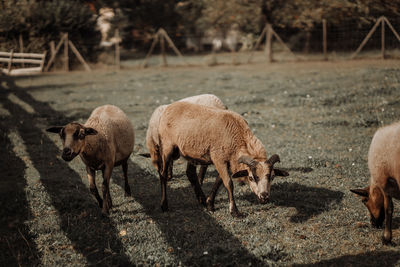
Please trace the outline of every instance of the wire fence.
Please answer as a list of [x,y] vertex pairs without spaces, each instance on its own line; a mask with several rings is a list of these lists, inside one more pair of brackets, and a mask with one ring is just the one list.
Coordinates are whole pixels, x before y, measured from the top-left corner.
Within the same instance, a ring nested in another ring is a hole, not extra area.
[[[395,17],[388,17],[383,28],[380,22],[381,18],[368,24],[359,25],[350,22],[344,23],[339,26],[331,25],[327,20],[324,34],[324,24],[320,23],[311,31],[287,29],[271,26],[276,34],[271,38],[270,49],[268,45],[268,33],[264,36],[240,33],[240,32],[229,33],[225,36],[201,36],[189,35],[169,36],[167,29],[165,37],[154,35],[154,39],[148,39],[144,46],[148,51],[133,48],[120,50],[119,44],[115,43],[108,47],[102,47],[97,62],[97,66],[122,68],[164,65],[206,65],[211,66],[221,64],[237,64],[256,63],[268,61],[325,60],[343,60],[350,59],[356,50],[365,42],[357,58],[377,58],[382,57],[400,59],[400,19]],[[73,52],[66,60],[64,51],[55,56],[53,69],[65,69],[65,61],[69,61],[69,66],[79,66],[82,60],[73,56]],[[89,47],[99,44],[81,43],[75,43],[77,50],[90,51]],[[21,50],[21,44],[30,47],[29,40],[24,40],[24,44],[17,40],[14,51]],[[48,62],[54,51],[48,51],[46,61]],[[10,62],[2,62],[3,68]],[[326,54],[324,54],[324,44],[326,48]],[[60,41],[55,39],[55,45]],[[180,52],[184,55],[179,56]],[[370,38],[366,39],[369,34]]]

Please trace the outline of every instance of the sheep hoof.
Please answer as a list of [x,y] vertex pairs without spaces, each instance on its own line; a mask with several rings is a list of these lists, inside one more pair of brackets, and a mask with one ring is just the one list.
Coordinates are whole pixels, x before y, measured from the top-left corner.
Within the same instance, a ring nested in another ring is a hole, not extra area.
[[161,209],[163,212],[167,212],[169,210],[168,205],[165,201],[163,204],[162,202]]
[[211,212],[215,212],[215,207],[212,205],[207,205],[207,210]]
[[125,197],[130,197],[131,196],[131,192],[130,188],[129,188],[125,190]]
[[200,197],[198,200],[199,204],[205,207],[207,207],[207,203],[205,197]]
[[232,217],[237,218],[243,218],[247,216],[245,214],[240,212],[237,210],[236,211],[232,211],[231,213]]
[[390,240],[392,239],[386,239],[383,235],[382,237],[382,244],[386,246],[391,246],[393,247],[397,245],[395,243]]
[[113,204],[112,203],[111,197],[108,197],[107,200],[108,204],[108,208],[112,208]]
[[104,209],[103,207],[102,211],[102,215],[105,217],[108,217],[109,213],[109,209]]
[[206,206],[208,211],[213,212],[215,211],[214,201],[213,201],[208,197],[206,200]]

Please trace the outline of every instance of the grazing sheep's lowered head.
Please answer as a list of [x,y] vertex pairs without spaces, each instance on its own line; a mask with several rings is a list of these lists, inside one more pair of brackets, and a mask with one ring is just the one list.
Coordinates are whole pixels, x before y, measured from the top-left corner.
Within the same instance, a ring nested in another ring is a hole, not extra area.
[[269,201],[271,184],[275,176],[287,176],[290,174],[288,172],[273,167],[275,163],[280,162],[280,158],[277,154],[273,154],[269,159],[264,162],[255,160],[249,156],[242,156],[238,159],[238,163],[247,165],[247,168],[237,172],[232,175],[233,178],[243,177],[247,177],[248,182],[251,189],[258,199],[261,204],[265,204]]
[[81,124],[75,122],[71,122],[64,126],[56,126],[46,129],[46,131],[59,134],[63,144],[62,157],[65,161],[70,161],[80,154],[85,144],[85,137],[89,135],[95,135],[98,133],[94,128],[86,127]]
[[381,228],[385,219],[384,204],[384,197],[382,193],[378,188],[374,187],[372,191],[372,193],[370,193],[370,186],[367,187],[362,189],[351,189],[350,191],[360,196],[361,196],[362,203],[366,206],[370,214],[370,217],[371,225],[376,228]]

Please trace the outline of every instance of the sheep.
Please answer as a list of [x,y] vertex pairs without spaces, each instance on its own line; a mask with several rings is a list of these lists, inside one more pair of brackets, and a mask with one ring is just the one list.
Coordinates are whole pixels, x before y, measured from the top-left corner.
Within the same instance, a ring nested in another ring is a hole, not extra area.
[[369,211],[372,226],[377,227],[382,227],[384,220],[385,222],[384,233],[382,237],[383,244],[387,245],[392,244],[392,231],[391,226],[392,222],[393,206],[392,197],[400,200],[400,188],[399,190],[400,181],[400,121],[391,125],[378,129],[374,135],[368,153],[368,164],[370,175],[369,186],[362,189],[351,189],[350,191],[362,197],[362,201]]
[[[151,157],[153,164],[158,171],[160,170],[159,161],[159,144],[158,129],[160,118],[162,114],[168,105],[161,105],[155,109],[149,121],[148,129],[146,135],[146,145],[150,154],[140,154],[146,157]],[[220,99],[216,96],[212,94],[203,94],[185,98],[178,101],[179,102],[186,102],[198,104],[221,109],[227,109],[227,108]],[[198,177],[200,185],[202,183],[208,166],[201,166]],[[171,161],[171,163],[168,172],[168,180],[172,179],[172,169],[173,165]]]
[[178,153],[193,164],[209,165],[214,164],[220,176],[216,181],[211,195],[206,199],[196,177],[193,167],[188,168],[187,173],[188,178],[194,188],[198,202],[212,211],[214,210],[214,198],[219,185],[222,181],[227,190],[230,204],[230,212],[233,217],[242,217],[235,204],[233,193],[233,183],[229,173],[229,169],[233,173],[232,178],[241,177],[248,177],[250,188],[255,193],[262,204],[268,203],[271,183],[275,176],[285,176],[290,175],[285,171],[274,168],[274,164],[280,161],[279,156],[275,154],[268,159],[264,146],[258,138],[253,135],[246,121],[238,113],[185,102],[176,102],[166,107],[160,119],[159,130],[159,137],[161,162],[159,163],[161,167],[160,175],[161,185],[161,209],[166,212],[168,208],[166,185],[168,168],[174,155]]
[[[106,105],[95,108],[84,125],[76,122],[71,122],[64,126],[55,126],[47,129],[48,132],[59,134],[63,144],[62,157],[66,162],[72,161],[78,154],[86,166],[90,190],[97,200],[103,214],[109,214],[109,210],[112,206],[112,202],[109,189],[109,184],[112,171],[115,166],[122,165],[125,183],[125,196],[131,196],[131,191],[128,182],[127,172],[128,166],[127,162],[133,150],[134,144],[134,132],[132,124],[124,112],[116,106],[110,105]],[[103,201],[99,195],[95,181],[95,174],[96,170],[102,170],[103,176],[103,186],[102,184]]]

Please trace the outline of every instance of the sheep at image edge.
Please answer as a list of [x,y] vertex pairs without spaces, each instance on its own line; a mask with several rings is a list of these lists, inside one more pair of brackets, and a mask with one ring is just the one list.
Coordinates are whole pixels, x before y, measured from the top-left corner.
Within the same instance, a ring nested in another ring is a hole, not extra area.
[[368,164],[370,175],[369,186],[362,189],[351,189],[352,193],[362,196],[362,201],[370,213],[371,224],[375,227],[382,227],[384,220],[385,222],[384,234],[382,238],[383,244],[392,244],[392,226],[393,204],[392,197],[400,200],[400,191],[399,187],[400,183],[400,122],[378,129],[373,138],[369,149],[368,158]]

